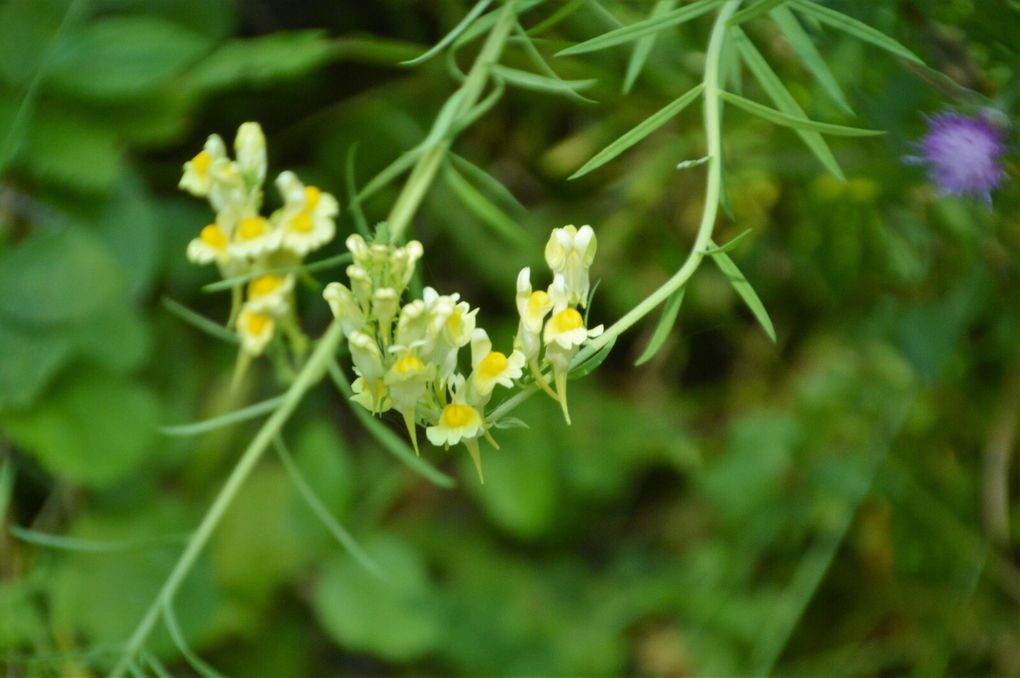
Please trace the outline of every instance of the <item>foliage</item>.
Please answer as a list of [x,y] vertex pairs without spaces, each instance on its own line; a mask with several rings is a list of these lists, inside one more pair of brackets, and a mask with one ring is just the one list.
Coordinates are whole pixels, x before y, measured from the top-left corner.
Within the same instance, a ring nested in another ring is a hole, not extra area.
[[[494,343],[509,343],[518,322],[512,299],[518,269],[541,264],[541,244],[553,226],[591,223],[600,238],[590,324],[606,323],[607,339],[579,356],[570,386],[570,428],[548,398],[513,401],[480,485],[464,450],[428,451],[439,470],[415,461],[396,413],[374,419],[350,407],[334,363],[267,444],[278,453],[257,459],[170,603],[156,607],[155,630],[129,668],[147,674],[309,675],[376,672],[535,675],[832,673],[1009,674],[1020,670],[1020,577],[1014,556],[1020,515],[1009,502],[1020,392],[1015,291],[1020,283],[1020,196],[1015,151],[991,210],[976,201],[941,198],[902,160],[923,130],[922,114],[993,106],[1017,119],[1017,3],[748,1],[731,13],[718,48],[719,153],[696,113],[706,102],[709,35],[724,2],[521,1],[502,56],[468,107],[457,101],[504,3],[235,3],[224,0],[8,0],[0,6],[0,568],[0,663],[34,676],[110,671],[263,418],[287,402],[288,376],[259,361],[231,388],[236,347],[199,331],[226,322],[231,301],[212,272],[188,265],[184,249],[209,215],[176,189],[181,167],[212,130],[225,136],[249,119],[266,127],[273,167],[291,167],[340,198],[339,240],[309,260],[316,279],[332,280],[343,237],[395,216],[427,252],[410,287],[460,291],[481,308]],[[308,336],[323,336],[331,317],[312,279],[295,290]],[[435,165],[419,209],[400,191],[408,173]],[[707,198],[702,177],[717,172],[719,186]],[[638,307],[644,311],[614,332],[612,323]],[[702,221],[721,206],[706,239]]]

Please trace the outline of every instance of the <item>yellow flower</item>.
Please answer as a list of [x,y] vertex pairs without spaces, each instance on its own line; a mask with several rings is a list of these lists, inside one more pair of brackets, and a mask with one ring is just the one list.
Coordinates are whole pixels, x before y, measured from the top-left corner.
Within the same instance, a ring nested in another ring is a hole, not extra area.
[[277,177],[276,184],[285,204],[275,217],[280,225],[282,247],[301,257],[331,241],[335,234],[335,218],[339,211],[339,205],[335,197],[314,186],[303,184],[292,171],[284,171]]
[[515,348],[520,350],[528,361],[536,360],[541,347],[540,337],[545,319],[552,307],[552,301],[544,290],[532,290],[530,279],[530,268],[526,267],[518,274],[517,285],[516,304],[520,320],[518,331],[514,343]]
[[260,355],[274,335],[275,327],[275,322],[271,316],[266,314],[257,312],[249,308],[244,308],[239,315],[237,325],[242,348],[248,354],[254,356]]
[[417,455],[419,451],[415,431],[415,418],[418,402],[426,395],[428,384],[435,376],[435,368],[432,364],[427,365],[415,354],[414,349],[406,347],[392,347],[391,351],[400,356],[391,367],[384,378],[384,383],[388,388],[393,407],[402,414],[408,433]]
[[338,282],[333,282],[328,284],[323,292],[323,296],[329,305],[334,316],[340,323],[345,336],[350,336],[353,332],[361,330],[365,324],[365,318],[364,313],[355,299],[350,289]]
[[294,275],[281,276],[268,274],[251,279],[248,285],[248,300],[246,306],[254,311],[279,316],[287,312],[290,302],[290,295],[294,287]]
[[356,395],[351,399],[375,413],[380,413],[390,408],[390,401],[384,380],[386,369],[383,363],[383,356],[375,339],[360,331],[356,331],[349,335],[348,340],[352,361],[360,378],[353,384]]
[[190,160],[184,163],[183,170],[183,175],[179,183],[179,187],[198,197],[204,197],[209,195],[212,178],[212,169],[215,162],[226,157],[226,149],[222,138],[215,134],[209,136],[202,150]]
[[577,309],[569,305],[567,300],[571,298],[566,290],[563,276],[557,275],[548,295],[554,300],[553,314],[545,325],[543,339],[547,348],[554,345],[565,350],[575,349],[583,344],[588,338],[600,335],[604,328],[600,325],[590,330],[585,327],[583,317]]
[[223,264],[230,260],[229,243],[229,237],[217,223],[213,223],[204,227],[196,238],[190,241],[187,248],[187,258],[195,264],[207,264],[215,261]]
[[586,305],[590,286],[588,270],[593,262],[597,246],[597,241],[593,230],[588,224],[578,229],[571,225],[553,230],[545,248],[545,259],[554,275],[563,275],[570,305]]
[[237,161],[237,168],[243,176],[250,187],[261,187],[265,179],[267,169],[266,146],[266,140],[261,127],[257,122],[245,122],[239,128],[236,135],[234,145]]
[[463,442],[470,454],[478,472],[480,480],[484,483],[478,439],[484,432],[484,420],[482,414],[474,407],[463,401],[463,382],[462,378],[454,385],[457,389],[452,402],[443,408],[435,424],[426,428],[426,437],[435,446],[448,446]]
[[493,351],[491,342],[485,330],[477,327],[473,333],[471,343],[472,365],[473,370],[470,379],[473,390],[483,397],[489,396],[497,384],[509,388],[513,386],[514,381],[522,377],[525,357],[520,351],[514,350],[509,357],[498,351]]
[[230,248],[232,256],[254,258],[275,251],[279,245],[279,233],[268,220],[261,216],[254,214],[249,214],[240,218],[234,231]]

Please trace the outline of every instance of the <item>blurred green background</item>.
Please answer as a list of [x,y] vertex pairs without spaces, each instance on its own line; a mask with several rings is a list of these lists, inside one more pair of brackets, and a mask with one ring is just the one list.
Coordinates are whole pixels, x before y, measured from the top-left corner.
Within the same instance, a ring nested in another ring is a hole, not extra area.
[[[1012,457],[1020,414],[1020,204],[1015,153],[993,210],[971,200],[940,200],[919,171],[901,164],[928,115],[964,102],[949,79],[1016,111],[1020,5],[1014,0],[846,0],[831,3],[899,39],[945,76],[917,72],[885,54],[828,30],[817,41],[859,115],[850,119],[824,96],[768,21],[747,25],[748,33],[813,118],[890,131],[877,139],[832,141],[849,181],[828,178],[795,136],[732,108],[726,115],[727,178],[735,219],[720,218],[717,241],[754,229],[733,255],[771,312],[780,339],[770,344],[717,269],[707,264],[693,278],[673,337],[650,365],[632,367],[654,328],[654,316],[622,338],[602,369],[572,386],[572,428],[549,399],[533,398],[518,413],[531,427],[500,432],[501,451],[489,450],[483,487],[462,451],[424,453],[460,481],[452,491],[435,488],[382,452],[327,383],[313,390],[285,431],[299,464],[333,514],[360,538],[391,576],[384,585],[359,568],[308,510],[275,456],[261,461],[174,603],[191,648],[229,675],[430,674],[511,675],[994,675],[1020,675],[1020,522]],[[217,415],[281,391],[268,363],[258,363],[232,395],[233,348],[196,331],[159,305],[166,295],[216,320],[225,320],[230,296],[200,291],[216,274],[185,261],[184,246],[209,219],[205,205],[175,190],[181,166],[213,131],[229,139],[241,121],[259,120],[269,136],[270,175],[288,167],[346,200],[346,181],[364,182],[422,138],[454,86],[440,57],[412,70],[396,65],[434,44],[471,6],[455,1],[4,0],[0,5],[0,663],[10,676],[103,673],[130,634],[257,424],[244,424],[189,440],[160,436],[157,426]],[[458,141],[454,151],[500,180],[477,188],[534,237],[532,244],[509,243],[437,181],[411,231],[425,245],[424,282],[466,296],[496,337],[514,330],[513,283],[520,266],[542,266],[542,244],[552,226],[591,223],[599,237],[594,320],[611,323],[669,276],[685,258],[700,215],[703,173],[674,166],[705,153],[696,106],[620,158],[576,182],[565,179],[602,147],[699,81],[709,17],[662,33],[631,93],[620,94],[630,48],[553,60],[556,49],[648,15],[651,2],[586,3],[538,43],[564,78],[598,78],[591,105],[514,89]],[[304,289],[299,302],[307,330],[316,337],[329,321],[317,289]],[[176,676],[193,674],[162,628],[147,646]],[[399,181],[364,205],[370,221],[385,217]],[[523,15],[530,27],[565,5],[556,0]],[[520,45],[509,45],[503,63],[530,69]],[[59,537],[51,546],[17,536],[17,527]],[[338,241],[320,256],[336,254],[353,224],[344,213]],[[457,56],[463,68],[478,48],[475,44]],[[356,178],[345,166],[356,143]]]

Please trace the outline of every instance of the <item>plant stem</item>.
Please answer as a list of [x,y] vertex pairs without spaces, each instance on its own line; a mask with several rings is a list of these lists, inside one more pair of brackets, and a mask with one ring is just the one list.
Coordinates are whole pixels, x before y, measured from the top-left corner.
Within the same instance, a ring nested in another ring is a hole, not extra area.
[[321,380],[343,337],[339,323],[333,322],[319,341],[314,351],[284,396],[280,405],[264,423],[239,460],[187,545],[154,601],[126,645],[120,661],[111,674],[116,677],[123,676],[133,658],[141,649],[158,619],[163,606],[172,599],[246,479],[269,445],[278,434],[307,391]]
[[443,161],[458,130],[454,127],[460,119],[475,107],[485,87],[491,66],[496,63],[517,21],[514,1],[510,0],[504,6],[499,18],[489,34],[465,81],[453,96],[458,97],[456,109],[451,116],[439,115],[428,137],[438,139],[417,161],[406,184],[394,204],[387,219],[390,228],[391,242],[397,243],[401,240]]
[[[706,250],[710,245],[718,212],[720,191],[722,183],[722,150],[719,82],[722,51],[726,35],[726,23],[739,7],[741,0],[730,0],[721,9],[713,25],[706,56],[703,85],[703,112],[708,154],[706,186],[703,210],[694,244],[685,262],[671,278],[580,350],[571,363],[572,367],[579,365],[635,324],[687,283],[704,259]],[[499,405],[487,418],[491,422],[497,421],[539,390],[538,385],[532,384]]]

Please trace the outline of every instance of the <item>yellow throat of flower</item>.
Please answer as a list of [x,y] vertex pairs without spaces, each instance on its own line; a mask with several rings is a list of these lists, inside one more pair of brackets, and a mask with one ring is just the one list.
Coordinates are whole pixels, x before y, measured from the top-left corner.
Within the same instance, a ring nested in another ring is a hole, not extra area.
[[318,204],[320,197],[320,189],[315,186],[308,185],[304,189],[305,205],[304,209],[310,212],[315,210]]
[[536,290],[530,296],[528,302],[528,310],[530,314],[535,315],[539,314],[543,308],[547,306],[549,302],[549,296],[544,290]]
[[476,410],[472,406],[456,403],[446,405],[441,414],[439,424],[448,428],[462,428],[478,422],[479,416]]
[[217,250],[225,250],[228,245],[228,238],[221,228],[216,224],[210,224],[202,229],[199,236],[201,241],[210,247]]
[[259,298],[271,294],[283,284],[284,280],[282,277],[273,275],[263,275],[252,280],[249,284],[248,292],[249,298]]
[[481,375],[487,378],[495,378],[505,372],[508,366],[508,361],[506,357],[503,353],[496,351],[492,351],[478,364],[478,370]]
[[572,308],[566,308],[558,313],[550,320],[556,333],[564,333],[584,327],[584,323],[583,318],[577,310]]
[[263,217],[248,217],[242,220],[238,227],[238,234],[240,238],[249,240],[257,238],[263,235],[267,232],[267,222]]
[[413,355],[406,355],[397,361],[394,365],[394,369],[400,376],[405,377],[416,374],[424,370],[424,364],[419,358]]
[[195,172],[201,176],[205,176],[207,174],[212,162],[212,156],[207,151],[203,150],[193,157],[191,161],[192,167]]
[[270,317],[266,315],[258,313],[250,313],[245,316],[245,330],[250,335],[256,336],[265,331],[272,321]]

